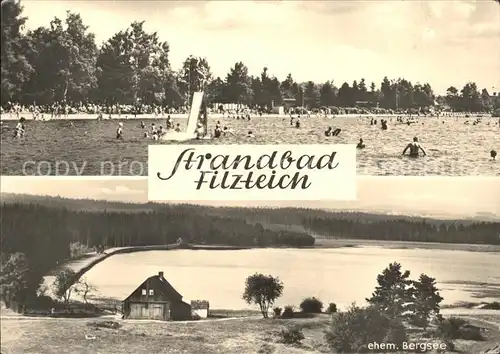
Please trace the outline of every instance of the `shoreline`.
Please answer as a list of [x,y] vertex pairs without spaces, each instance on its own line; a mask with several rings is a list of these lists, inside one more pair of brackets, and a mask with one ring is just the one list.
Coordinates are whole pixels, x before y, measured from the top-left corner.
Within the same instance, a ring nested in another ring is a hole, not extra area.
[[[157,120],[166,119],[168,115],[173,119],[188,119],[188,113],[174,113],[176,114],[165,114],[162,116],[154,116],[154,114],[139,114],[136,116],[124,114],[119,115],[113,115],[112,118],[103,118],[102,121],[131,120]],[[346,114],[330,115],[327,117],[311,114],[311,117],[321,117],[326,119],[343,118],[368,118],[372,117],[376,118],[383,117],[392,117],[392,118],[400,116],[407,117],[407,114],[393,114],[387,113],[385,114]],[[37,121],[45,122],[54,121],[90,120],[97,120],[97,114],[76,113],[74,114],[69,114],[67,118],[51,118],[43,120],[39,119]],[[416,118],[428,119],[435,118],[447,119],[448,118],[462,118],[466,119],[477,118],[495,118],[490,114],[468,114],[467,118],[464,113],[463,115],[445,116],[437,116],[433,115],[425,116],[416,116]],[[0,114],[0,121],[17,121],[18,119],[16,114],[9,113]],[[279,114],[264,114],[261,116],[256,116],[256,118],[289,118],[288,114],[281,115]],[[35,121],[32,114],[29,112],[19,114],[28,121]],[[223,119],[224,115],[217,113],[208,114],[210,119]],[[307,115],[300,115],[305,117]]]
[[[339,248],[372,247],[390,249],[412,249],[445,250],[450,251],[454,250],[461,251],[495,253],[500,253],[500,245],[464,244],[454,244],[423,242],[397,241],[365,240],[337,239],[317,238],[314,246],[310,247],[272,247],[213,245],[183,245],[175,244],[121,247],[112,248],[105,250],[103,254],[98,254],[94,252],[85,254],[73,259],[68,259],[62,262],[62,264],[47,274],[44,278],[44,282],[47,288],[52,290],[52,285],[55,278],[54,274],[61,268],[67,267],[73,270],[76,274],[76,280],[78,280],[87,272],[95,266],[113,255],[152,251],[185,250],[198,251],[196,250],[230,251],[260,249],[290,249],[297,250],[301,249],[310,250],[332,249]],[[51,297],[54,295],[49,290]]]

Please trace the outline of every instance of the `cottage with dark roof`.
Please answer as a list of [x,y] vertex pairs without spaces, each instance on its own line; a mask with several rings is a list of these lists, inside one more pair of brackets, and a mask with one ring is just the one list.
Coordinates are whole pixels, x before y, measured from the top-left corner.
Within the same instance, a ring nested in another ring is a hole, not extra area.
[[123,301],[123,313],[125,319],[141,319],[164,320],[188,320],[192,318],[191,306],[183,301],[182,297],[164,277],[164,272],[159,272],[158,275],[152,276],[148,278],[130,295]]

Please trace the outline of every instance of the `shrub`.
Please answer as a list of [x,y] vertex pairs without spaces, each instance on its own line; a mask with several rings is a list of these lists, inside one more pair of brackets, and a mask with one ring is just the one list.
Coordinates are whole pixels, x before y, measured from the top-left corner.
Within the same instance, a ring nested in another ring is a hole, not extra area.
[[305,338],[301,328],[300,328],[296,326],[291,326],[281,330],[280,334],[280,338],[279,342],[286,344],[300,344],[303,339]]
[[293,318],[294,316],[294,310],[293,306],[288,305],[287,307],[286,305],[281,315],[281,318]]
[[323,308],[323,303],[319,300],[314,297],[310,298],[308,298],[304,299],[300,305],[302,312],[309,313],[321,313]]
[[329,303],[328,307],[326,311],[326,312],[330,314],[338,312],[337,311],[337,307],[335,303]]
[[97,328],[119,329],[121,326],[118,322],[112,321],[102,321],[98,322],[91,322],[86,325]]
[[274,347],[267,343],[264,343],[259,349],[257,353],[260,354],[270,354],[274,353],[275,349]]
[[437,331],[437,335],[445,340],[461,339],[468,340],[482,340],[483,338],[480,328],[469,324],[467,321],[461,318],[454,317],[450,317],[450,318],[439,321],[436,331]]
[[330,330],[325,333],[325,340],[333,351],[339,353],[360,353],[369,351],[368,344],[375,342],[379,343],[386,342],[390,342],[399,345],[407,338],[405,328],[399,319],[391,319],[384,314],[373,307],[361,308],[354,304],[345,312],[340,312],[332,316],[332,322]]
[[481,307],[483,309],[500,310],[500,302],[493,302],[486,304]]
[[74,242],[70,243],[70,257],[72,258],[76,258],[85,254],[88,253],[92,252],[92,249],[89,248],[85,245],[78,242]]
[[276,317],[280,317],[282,313],[282,308],[278,307],[275,307],[273,310],[275,318]]

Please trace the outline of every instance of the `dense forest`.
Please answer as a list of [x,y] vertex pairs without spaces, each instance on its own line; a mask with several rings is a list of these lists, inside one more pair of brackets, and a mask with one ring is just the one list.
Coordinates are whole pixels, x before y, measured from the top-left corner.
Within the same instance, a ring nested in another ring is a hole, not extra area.
[[[11,1],[2,4],[1,39],[1,105],[11,101],[27,104],[51,105],[55,102],[77,103],[90,102],[108,105],[119,104],[135,104],[139,101],[145,104],[175,107],[184,105],[190,92],[204,89],[209,103],[244,103],[252,106],[269,107],[273,101],[277,106],[286,99],[295,101],[296,105],[312,108],[325,107],[369,107],[391,110],[395,109],[416,110],[435,105],[436,100],[456,111],[487,112],[500,108],[500,99],[485,88],[481,89],[473,82],[467,83],[461,88],[450,86],[444,96],[437,97],[429,83],[411,82],[403,78],[384,78],[380,83],[368,82],[363,78],[353,78],[352,82],[339,82],[338,86],[331,80],[321,83],[311,81],[297,82],[291,73],[285,78],[278,78],[271,74],[272,68],[263,67],[260,75],[251,75],[243,62],[236,62],[225,77],[214,77],[206,57],[189,56],[179,69],[172,69],[170,62],[170,45],[166,39],[160,39],[157,33],[147,33],[144,29],[144,21],[137,21],[115,34],[101,45],[96,44],[95,36],[78,13],[68,12],[65,19],[55,18],[44,26],[27,31],[22,31],[27,19],[19,2]],[[325,76],[331,78],[330,74],[325,71]]]

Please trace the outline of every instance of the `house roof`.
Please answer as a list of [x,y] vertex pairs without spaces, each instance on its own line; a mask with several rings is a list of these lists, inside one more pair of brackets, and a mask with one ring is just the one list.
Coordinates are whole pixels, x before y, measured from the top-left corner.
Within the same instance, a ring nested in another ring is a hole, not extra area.
[[164,296],[171,297],[176,297],[182,300],[182,296],[163,276],[155,275],[148,278],[135,289],[124,301],[128,300],[139,288],[144,288],[146,283],[150,282],[156,285],[156,289],[160,291]]

